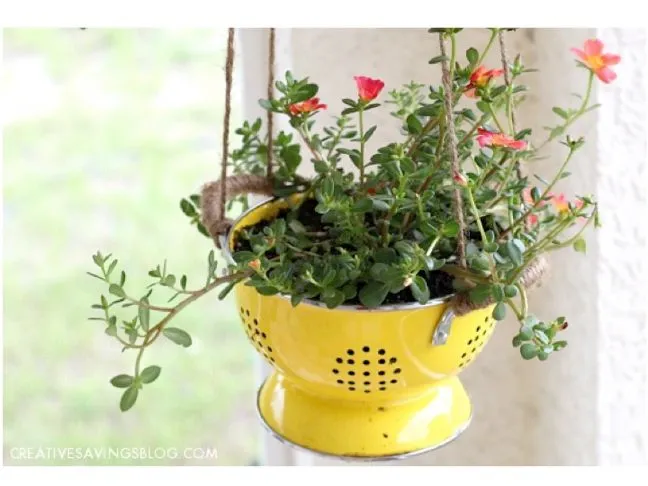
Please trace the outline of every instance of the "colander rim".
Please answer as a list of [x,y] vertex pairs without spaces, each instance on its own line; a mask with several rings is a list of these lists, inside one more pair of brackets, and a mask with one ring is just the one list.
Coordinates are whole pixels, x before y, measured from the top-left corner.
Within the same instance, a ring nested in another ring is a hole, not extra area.
[[[341,305],[334,308],[330,309],[322,302],[311,299],[303,299],[299,305],[305,305],[318,307],[333,311],[338,310],[343,311],[380,313],[385,312],[415,310],[443,305],[451,300],[455,294],[448,294],[450,295],[429,300],[427,303],[423,304],[416,302],[401,304],[384,305],[373,309],[367,308],[361,305]],[[219,235],[220,249],[227,263],[232,265],[236,264],[232,256],[229,242],[238,223],[249,214],[266,205],[286,198],[276,197],[270,197],[250,207],[235,219],[226,234]],[[290,296],[286,294],[276,294],[273,296],[290,301]]]

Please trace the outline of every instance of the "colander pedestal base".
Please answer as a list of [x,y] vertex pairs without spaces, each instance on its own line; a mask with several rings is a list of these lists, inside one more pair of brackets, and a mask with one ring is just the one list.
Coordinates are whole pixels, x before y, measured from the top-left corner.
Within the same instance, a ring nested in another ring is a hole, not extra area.
[[342,400],[338,398],[326,398],[307,392],[295,385],[275,370],[259,389],[257,406],[261,420],[271,433],[281,441],[298,448],[322,455],[351,460],[388,460],[404,458],[430,451],[442,446],[456,439],[469,425],[473,413],[470,400],[463,386],[457,377],[447,378],[426,387],[395,397],[396,393],[391,393],[388,399],[375,398]]

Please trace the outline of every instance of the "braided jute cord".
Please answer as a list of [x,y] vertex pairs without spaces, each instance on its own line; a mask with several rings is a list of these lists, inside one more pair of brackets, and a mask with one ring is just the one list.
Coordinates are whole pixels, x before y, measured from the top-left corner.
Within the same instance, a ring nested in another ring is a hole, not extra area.
[[[453,113],[453,93],[452,82],[447,58],[443,33],[440,33],[439,38],[441,55],[444,59],[442,62],[442,79],[444,90],[444,96],[447,130],[447,142],[451,155],[451,165],[453,174],[459,173],[460,168],[459,163]],[[465,249],[466,244],[465,239],[466,227],[463,214],[463,202],[460,188],[455,186],[453,194],[453,212],[460,229],[458,234],[457,249],[460,267],[466,268]]]
[[[241,175],[227,176],[227,166],[229,151],[229,142],[231,103],[232,77],[235,53],[234,48],[234,28],[229,28],[228,33],[225,68],[225,109],[223,127],[223,141],[220,179],[206,184],[201,189],[201,221],[212,238],[216,246],[220,249],[220,236],[227,232],[234,222],[226,217],[226,207],[228,201],[240,195],[253,195],[273,196],[273,186],[271,180],[273,163],[272,128],[273,113],[268,110],[267,119],[268,140],[267,149],[267,171],[266,176],[261,176],[245,174]],[[273,99],[275,43],[275,30],[270,28],[269,39],[267,95],[269,99]]]
[[[444,101],[447,124],[447,142],[450,150],[451,162],[451,169],[454,175],[460,171],[458,156],[457,141],[454,128],[452,80],[450,76],[450,71],[443,32],[439,34],[440,53],[443,58],[441,65],[444,91]],[[455,187],[453,195],[453,210],[459,229],[457,251],[460,266],[466,269],[465,252],[465,236],[467,229],[463,213],[463,202],[460,187]],[[532,261],[520,276],[519,282],[526,290],[535,286],[540,285],[548,270],[548,263],[545,257],[541,256]],[[466,314],[474,310],[487,307],[494,302],[492,297],[483,302],[476,303],[471,301],[468,293],[458,293],[453,300],[452,304],[453,312],[459,316]],[[502,65],[504,72],[506,86],[510,87],[511,81],[508,71],[508,63],[502,30],[498,31]],[[511,110],[513,127],[515,131],[515,112]],[[518,176],[521,176],[519,163],[515,163]]]

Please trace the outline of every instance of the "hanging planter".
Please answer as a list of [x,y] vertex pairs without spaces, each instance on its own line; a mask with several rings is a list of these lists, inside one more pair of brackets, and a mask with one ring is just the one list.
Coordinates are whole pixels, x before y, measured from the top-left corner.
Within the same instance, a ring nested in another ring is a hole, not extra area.
[[[318,85],[288,73],[276,84],[272,73],[274,38],[272,29],[268,98],[259,102],[268,112],[266,137],[260,119],[240,127],[241,147],[229,152],[229,108],[233,55],[233,30],[228,38],[224,154],[220,180],[206,184],[201,193],[182,200],[181,208],[203,235],[211,237],[228,265],[225,274],[219,276],[213,250],[208,257],[208,283],[196,290],[187,290],[187,281],[158,266],[149,275],[183,299],[174,307],[152,306],[149,292],[142,298],[131,297],[124,288],[125,276],[113,277],[116,261],[99,253],[93,258],[116,300],[110,303],[103,295],[99,303],[107,333],[138,353],[134,373],[115,376],[111,384],[123,389],[120,404],[122,411],[132,408],[141,390],[160,376],[159,366],[142,367],[142,353],[161,336],[187,347],[192,344],[188,332],[168,325],[181,309],[219,286],[221,299],[233,291],[242,327],[254,349],[274,370],[259,389],[257,405],[262,422],[277,437],[297,447],[336,457],[362,459],[397,458],[432,450],[457,438],[470,422],[474,408],[458,377],[478,357],[497,326],[510,313],[520,324],[511,341],[523,358],[545,360],[567,344],[559,335],[568,326],[564,317],[543,321],[529,312],[527,292],[542,281],[547,269],[547,253],[569,247],[585,253],[584,231],[592,222],[598,227],[598,207],[593,196],[579,195],[571,201],[553,192],[560,180],[568,176],[567,165],[584,141],[566,135],[573,122],[593,109],[589,100],[595,77],[607,83],[615,78],[609,66],[619,61],[618,56],[603,54],[601,41],[591,40],[575,52],[587,77],[587,87],[579,107],[554,109],[558,122],[537,146],[529,140],[531,130],[516,127],[515,110],[524,87],[517,82],[529,71],[518,58],[509,63],[504,44],[504,29],[491,29],[491,38],[482,52],[472,47],[461,60],[457,54],[455,38],[461,29],[430,29],[439,36],[440,55],[430,61],[441,65],[442,82],[425,93],[415,83],[389,93],[395,117],[402,121],[403,136],[369,154],[367,143],[379,128],[370,125],[371,110],[379,107],[385,84],[380,80],[356,76],[357,96],[342,100],[346,107],[333,126],[319,129],[318,114],[329,108],[317,98]],[[555,139],[565,145],[565,160],[549,180],[526,176],[522,166]],[[246,203],[252,193],[267,198],[232,221],[224,216],[233,201]],[[117,304],[138,306],[137,316],[119,329],[111,309]],[[482,59],[499,39],[502,69],[484,69]],[[294,133],[273,134],[273,116],[287,116]],[[296,173],[301,164],[312,164],[315,174],[310,180]],[[152,326],[154,311],[164,316]],[[473,105],[459,109],[459,101]]]

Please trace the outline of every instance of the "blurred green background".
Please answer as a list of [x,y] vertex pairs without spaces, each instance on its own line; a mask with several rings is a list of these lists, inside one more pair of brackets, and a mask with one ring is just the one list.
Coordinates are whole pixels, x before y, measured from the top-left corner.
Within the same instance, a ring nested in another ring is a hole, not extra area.
[[[134,409],[124,414],[118,410],[120,391],[108,383],[113,375],[133,372],[134,351],[121,352],[119,344],[104,334],[102,323],[86,319],[106,286],[84,273],[95,269],[91,257],[97,250],[114,255],[128,275],[127,291],[138,296],[149,282],[148,271],[167,259],[170,272],[189,275],[189,289],[202,286],[212,242],[197,232],[178,208],[180,199],[199,190],[201,183],[218,177],[222,115],[225,30],[99,29],[4,29],[3,89],[5,102],[4,117],[4,463],[8,465],[74,465],[70,460],[21,460],[10,457],[12,448],[74,447],[217,448],[217,460],[162,459],[141,461],[132,459],[84,460],[77,464],[138,464],[247,465],[257,460],[259,430],[254,408],[255,385],[253,353],[240,329],[232,300],[218,301],[216,292],[193,303],[176,318],[173,325],[189,331],[194,343],[188,350],[161,338],[144,354],[143,367],[154,364],[163,367],[159,379],[143,390]],[[235,89],[233,125],[241,121],[239,94]]]

